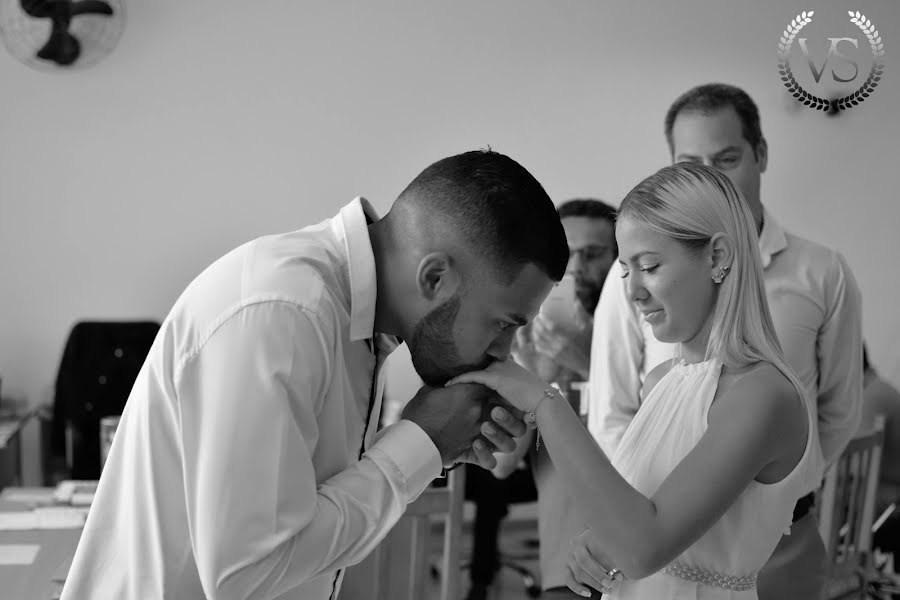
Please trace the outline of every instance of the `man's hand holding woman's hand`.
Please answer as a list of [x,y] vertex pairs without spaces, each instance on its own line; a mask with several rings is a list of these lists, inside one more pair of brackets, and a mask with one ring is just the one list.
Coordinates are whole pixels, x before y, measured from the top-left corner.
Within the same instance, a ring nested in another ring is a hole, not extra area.
[[424,385],[402,411],[401,418],[412,421],[419,425],[432,440],[440,453],[444,467],[457,462],[473,463],[489,470],[496,466],[495,452],[511,453],[517,445],[514,438],[523,436],[527,430],[521,411],[503,401],[494,391],[482,385],[470,384],[435,388]]

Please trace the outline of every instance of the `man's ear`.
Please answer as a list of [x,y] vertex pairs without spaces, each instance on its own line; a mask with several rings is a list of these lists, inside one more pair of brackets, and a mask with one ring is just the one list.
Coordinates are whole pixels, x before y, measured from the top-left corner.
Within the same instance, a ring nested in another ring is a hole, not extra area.
[[761,138],[756,150],[757,161],[759,165],[759,172],[763,173],[766,171],[768,159],[768,147],[765,138]]
[[420,262],[416,274],[416,280],[417,290],[426,301],[437,304],[442,304],[451,298],[457,291],[461,282],[460,275],[456,263],[450,255],[445,252],[433,252],[423,257]]

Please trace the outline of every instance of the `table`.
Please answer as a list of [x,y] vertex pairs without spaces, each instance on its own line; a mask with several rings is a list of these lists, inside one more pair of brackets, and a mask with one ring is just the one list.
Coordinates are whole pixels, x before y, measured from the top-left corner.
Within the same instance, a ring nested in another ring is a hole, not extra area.
[[[61,583],[52,580],[64,562],[69,562],[74,555],[82,529],[46,529],[44,530],[28,530],[0,531],[0,544],[36,544],[41,546],[33,563],[29,565],[0,565],[0,596],[5,599],[14,600],[50,600],[56,597],[61,589]],[[0,497],[0,511],[5,512],[30,510],[30,506],[16,502],[11,502]]]

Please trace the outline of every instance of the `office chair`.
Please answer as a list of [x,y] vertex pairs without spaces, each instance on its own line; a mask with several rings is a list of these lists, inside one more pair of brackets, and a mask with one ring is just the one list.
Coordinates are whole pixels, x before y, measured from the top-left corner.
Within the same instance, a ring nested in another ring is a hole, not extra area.
[[99,423],[101,418],[121,414],[132,387],[160,327],[158,323],[150,321],[128,322],[84,322],[75,323],[66,341],[56,381],[51,431],[52,464],[49,470],[59,469],[59,463],[64,462],[63,478],[78,479],[99,479],[101,469],[100,456]]

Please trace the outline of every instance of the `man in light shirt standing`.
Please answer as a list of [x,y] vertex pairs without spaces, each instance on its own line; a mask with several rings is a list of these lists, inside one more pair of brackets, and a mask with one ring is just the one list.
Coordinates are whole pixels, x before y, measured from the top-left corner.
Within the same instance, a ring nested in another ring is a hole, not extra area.
[[[728,176],[742,193],[758,225],[763,269],[769,306],[785,358],[807,390],[808,400],[815,403],[823,466],[836,460],[856,431],[862,407],[862,380],[861,299],[857,284],[843,257],[836,251],[786,232],[763,206],[760,199],[760,179],[767,166],[768,152],[755,103],[744,91],[731,85],[709,84],[690,89],[673,103],[665,118],[665,131],[673,162],[692,161],[715,167]],[[621,277],[621,269],[617,263],[610,271],[595,313],[589,390],[589,428],[607,454],[611,455],[640,405],[642,380],[655,366],[676,356],[676,346],[658,342],[626,293]],[[812,490],[796,504],[793,524],[757,580],[760,600],[785,599],[818,599],[824,582],[824,547],[816,527]],[[643,268],[649,278],[658,264],[649,261]]]
[[[442,388],[451,377],[507,358],[516,329],[533,318],[554,282],[562,278],[568,256],[564,232],[552,202],[538,182],[513,159],[487,150],[446,158],[426,168],[400,195],[382,220],[364,199],[353,200],[334,218],[302,230],[255,239],[220,258],[189,285],[164,322],[128,400],[62,595],[63,600],[177,598],[334,600],[338,595],[344,568],[360,561],[375,547],[429,482],[459,460],[494,467],[493,451],[511,451],[526,428],[520,414],[480,386]],[[383,387],[382,362],[403,339],[409,346],[414,366],[426,384],[405,407],[399,422],[377,432]]]

